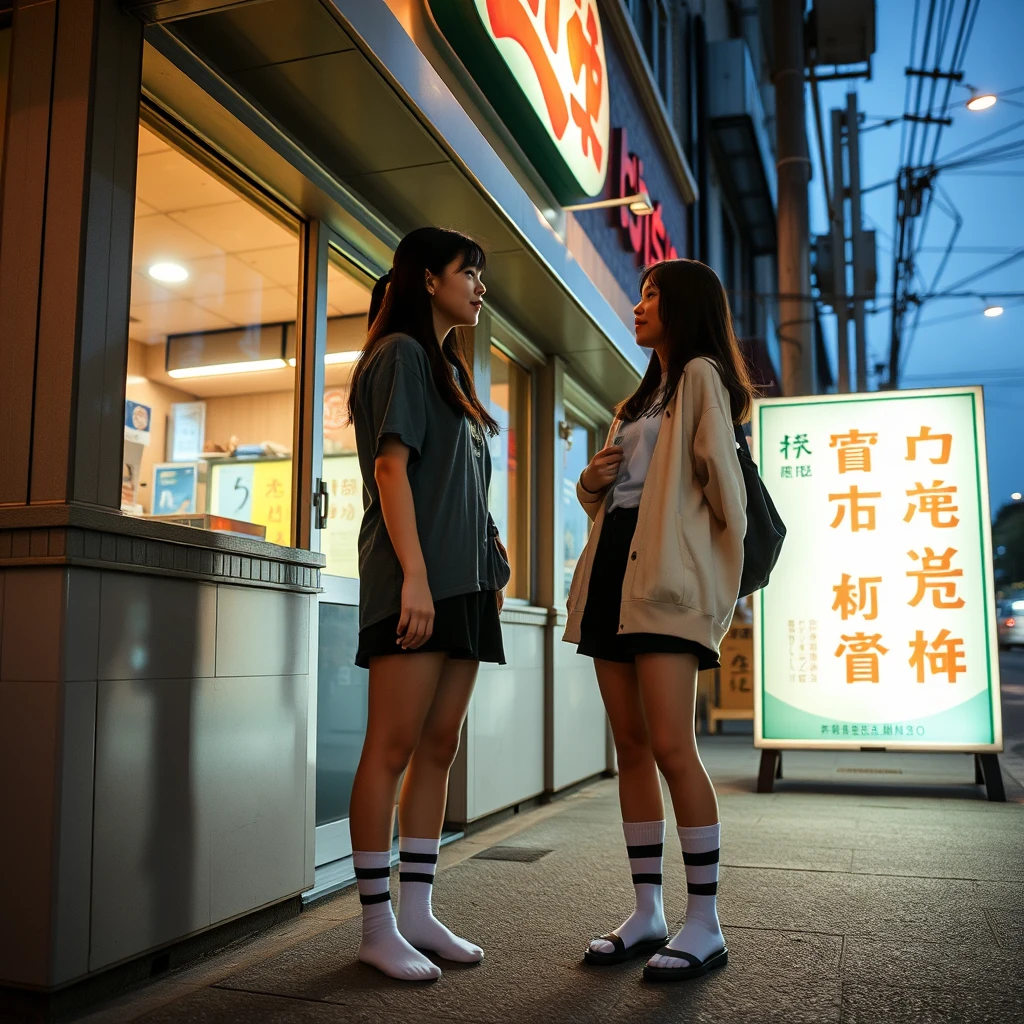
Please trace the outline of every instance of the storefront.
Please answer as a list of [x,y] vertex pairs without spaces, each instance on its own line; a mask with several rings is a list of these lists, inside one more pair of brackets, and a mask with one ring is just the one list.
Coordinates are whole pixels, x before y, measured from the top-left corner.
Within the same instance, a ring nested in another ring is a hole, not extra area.
[[[349,793],[365,726],[367,675],[352,665],[357,635],[356,547],[362,491],[346,411],[350,370],[363,342],[369,290],[404,232],[424,222],[453,226],[479,237],[488,250],[487,311],[472,336],[476,384],[503,430],[492,442],[491,510],[511,553],[513,573],[502,618],[509,665],[482,670],[451,781],[448,819],[452,830],[599,774],[610,766],[605,719],[591,664],[561,642],[567,586],[590,525],[575,500],[575,482],[646,363],[627,326],[640,263],[689,250],[686,206],[697,194],[682,150],[668,151],[649,83],[635,87],[629,47],[638,45],[591,0],[566,7],[549,53],[567,45],[571,17],[595,56],[579,95],[603,153],[582,185],[551,174],[456,53],[438,4],[396,0],[265,0],[259,3],[100,0],[82,5],[16,4],[12,30],[0,24],[0,87],[10,91],[0,210],[0,411],[6,430],[0,470],[0,740],[6,778],[25,780],[1,799],[19,841],[0,854],[0,918],[49,921],[0,964],[0,983],[54,988],[279,902],[330,889],[346,877]],[[622,206],[572,215],[566,205],[630,195],[646,193],[654,212],[638,217]]]

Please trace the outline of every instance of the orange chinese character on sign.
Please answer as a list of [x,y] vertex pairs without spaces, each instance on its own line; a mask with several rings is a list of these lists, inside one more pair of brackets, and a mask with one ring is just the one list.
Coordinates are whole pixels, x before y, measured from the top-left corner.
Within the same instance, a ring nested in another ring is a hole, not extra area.
[[871,468],[870,449],[867,445],[876,445],[878,437],[878,433],[869,433],[861,434],[858,430],[854,429],[847,434],[831,435],[830,448],[837,448],[839,474],[855,471],[870,472]]
[[[495,38],[510,38],[522,46],[538,78],[551,126],[556,138],[561,139],[568,124],[568,109],[558,77],[545,50],[543,41],[521,0],[487,0],[487,10]],[[545,0],[545,26],[550,41],[553,35],[552,49],[557,51],[558,35],[557,31],[560,0]],[[537,0],[530,0],[530,5],[535,15],[539,9]]]
[[283,522],[283,511],[282,506],[279,504],[271,506],[268,510],[267,520],[268,524],[278,523],[278,524]]
[[859,632],[851,636],[841,635],[842,642],[835,652],[835,657],[841,657],[846,651],[846,682],[850,684],[864,682],[877,684],[880,680],[879,663],[879,655],[888,654],[888,649],[881,645],[881,634],[868,635],[863,632]]
[[936,555],[932,548],[926,546],[924,558],[912,550],[907,554],[911,559],[922,562],[923,570],[906,572],[908,578],[917,578],[917,593],[907,604],[914,606],[918,605],[928,590],[932,590],[933,604],[939,608],[962,608],[965,603],[964,599],[957,597],[955,579],[963,576],[963,569],[951,569],[951,561],[957,550],[950,547],[942,554]]
[[915,461],[917,456],[917,444],[929,442],[938,442],[942,445],[939,457],[931,457],[929,461],[934,464],[947,464],[950,456],[952,439],[952,434],[932,434],[930,426],[922,426],[920,434],[914,437],[907,437],[907,455],[905,461]]
[[604,71],[598,46],[598,29],[593,6],[588,11],[585,32],[579,12],[574,13],[567,27],[568,53],[574,81],[578,81],[581,69],[585,71],[585,108],[573,97],[569,97],[573,120],[581,129],[583,154],[591,155],[598,169],[602,166],[603,152],[593,125],[601,113],[602,89]]
[[264,496],[270,498],[282,498],[284,495],[284,488],[280,480],[274,478],[268,482],[265,494]]
[[862,507],[860,503],[862,499],[875,499],[881,497],[881,492],[860,492],[856,485],[852,485],[850,491],[846,493],[829,494],[829,501],[840,501],[835,518],[831,524],[831,528],[835,529],[843,522],[847,506],[841,502],[849,502],[851,531],[856,532],[863,530],[875,530],[875,506],[869,505]]
[[908,663],[916,670],[918,683],[924,683],[926,663],[931,675],[940,675],[945,674],[949,683],[956,683],[958,675],[967,671],[967,665],[960,660],[965,658],[963,638],[950,638],[950,630],[942,629],[931,644],[932,651],[928,650],[929,645],[922,630],[916,631],[916,638],[908,644],[913,651]]
[[[958,506],[953,504],[953,498],[958,488],[954,485],[943,487],[943,481],[935,480],[930,488],[926,488],[920,481],[916,485],[916,489],[906,491],[908,497],[919,499],[916,504],[912,500],[903,521],[910,523],[917,511],[930,516],[932,526],[938,528],[954,528],[960,521],[958,517],[952,514],[958,511]],[[948,519],[942,519],[943,515],[949,515]]]
[[877,585],[882,581],[882,577],[859,578],[856,584],[852,584],[850,575],[844,573],[840,584],[833,587],[836,598],[831,610],[840,612],[843,621],[856,614],[863,613],[864,620],[874,620],[878,615],[877,597]]

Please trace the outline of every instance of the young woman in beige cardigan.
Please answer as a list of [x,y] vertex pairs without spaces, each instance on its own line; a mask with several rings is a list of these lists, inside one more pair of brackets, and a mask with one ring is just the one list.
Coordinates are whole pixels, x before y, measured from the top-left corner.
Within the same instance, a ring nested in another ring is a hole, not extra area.
[[[638,391],[619,406],[606,446],[595,455],[578,482],[578,497],[594,524],[570,588],[565,640],[578,644],[578,652],[593,657],[616,748],[623,825],[636,895],[636,911],[614,931],[590,942],[585,962],[602,966],[653,953],[643,972],[648,981],[678,981],[726,965],[728,953],[716,913],[720,829],[716,793],[699,757],[693,731],[697,670],[718,666],[719,645],[729,627],[739,588],[746,523],[746,494],[737,455],[734,425],[749,418],[754,391],[734,334],[725,290],[710,267],[692,260],[670,260],[645,271],[635,315],[637,343],[654,351]],[[669,787],[684,859],[688,892],[685,926],[669,941],[662,903],[662,863],[665,817],[659,768]]]

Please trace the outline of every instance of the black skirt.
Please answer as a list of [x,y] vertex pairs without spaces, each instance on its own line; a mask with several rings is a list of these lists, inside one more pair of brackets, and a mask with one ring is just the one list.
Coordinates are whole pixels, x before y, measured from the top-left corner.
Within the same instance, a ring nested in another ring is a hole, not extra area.
[[423,645],[415,649],[404,649],[396,643],[400,615],[394,615],[360,630],[355,664],[362,668],[369,668],[369,660],[374,657],[398,654],[413,654],[423,652],[443,652],[453,659],[506,664],[496,595],[495,591],[481,591],[442,599],[434,603],[435,617],[432,635]]
[[714,651],[695,641],[668,635],[652,633],[637,633],[623,634],[619,632],[622,587],[638,517],[639,508],[617,509],[606,515],[594,559],[581,626],[581,640],[577,648],[578,653],[590,657],[621,663],[634,663],[637,654],[652,653],[694,654],[698,659],[699,671],[719,667],[719,659]]

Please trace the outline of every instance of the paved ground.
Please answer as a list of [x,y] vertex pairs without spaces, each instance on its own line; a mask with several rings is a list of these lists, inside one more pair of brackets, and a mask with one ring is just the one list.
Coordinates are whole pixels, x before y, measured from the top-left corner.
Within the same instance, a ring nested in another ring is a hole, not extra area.
[[[355,960],[359,932],[357,896],[348,891],[264,935],[78,1019],[99,1022],[143,1021],[147,1024],[387,1022],[671,1022],[843,1022],[1001,1022],[1019,1015],[1024,986],[1024,653],[1004,656],[1007,804],[989,804],[973,784],[972,760],[965,755],[786,755],[785,778],[770,797],[751,792],[758,761],[746,736],[709,737],[701,746],[720,792],[723,823],[720,913],[732,956],[726,970],[694,983],[655,987],[640,982],[640,962],[600,971],[583,967],[579,959],[588,938],[614,927],[632,907],[613,780],[608,780],[444,848],[434,897],[439,916],[488,951],[481,966],[447,967],[441,980],[425,988],[389,981]],[[684,911],[684,873],[678,849],[669,844],[665,864],[667,914],[675,922]],[[532,863],[474,858],[495,844],[551,851]]]

